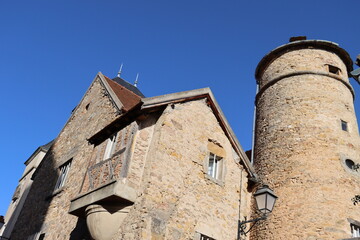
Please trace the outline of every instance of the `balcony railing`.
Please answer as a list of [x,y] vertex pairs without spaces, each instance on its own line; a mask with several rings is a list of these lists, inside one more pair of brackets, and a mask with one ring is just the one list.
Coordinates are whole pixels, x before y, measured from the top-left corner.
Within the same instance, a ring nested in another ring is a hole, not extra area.
[[120,174],[123,165],[125,154],[125,149],[127,148],[123,148],[123,149],[112,155],[111,158],[106,159],[96,164],[89,167],[87,171],[88,183],[88,187],[87,191],[90,191],[106,184],[112,181],[117,179]]

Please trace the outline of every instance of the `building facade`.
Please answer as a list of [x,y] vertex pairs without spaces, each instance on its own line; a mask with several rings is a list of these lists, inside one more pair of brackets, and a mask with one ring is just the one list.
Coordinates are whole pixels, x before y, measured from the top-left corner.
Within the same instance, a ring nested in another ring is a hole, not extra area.
[[[360,163],[360,141],[353,101],[355,95],[348,76],[353,64],[347,52],[336,44],[328,41],[297,39],[273,50],[260,61],[256,71],[256,77],[259,89],[256,98],[255,144],[253,151],[253,166],[244,152],[209,88],[147,98],[135,87],[118,77],[110,79],[100,73],[95,78],[62,130],[32,175],[33,183],[8,239],[42,240],[85,239],[105,240],[126,239],[149,239],[153,240],[172,239],[217,240],[246,239],[309,239],[360,239],[360,207],[353,204],[352,198],[360,192],[360,173],[357,169]],[[279,197],[274,210],[265,220],[247,224],[247,229],[254,225],[253,231],[246,235],[239,234],[239,222],[260,217],[253,196],[254,191],[263,184],[269,185]]]
[[[352,237],[359,237],[360,219],[360,210],[359,206],[354,205],[351,199],[360,192],[360,173],[353,167],[360,163],[360,146],[358,128],[354,107],[354,91],[350,84],[348,73],[353,69],[353,64],[347,52],[334,43],[326,41],[312,40],[303,40],[291,42],[272,51],[261,60],[256,71],[256,76],[259,86],[259,91],[256,97],[256,116],[255,167],[260,179],[270,185],[279,197],[276,207],[267,222],[266,226],[261,226],[254,233],[257,239],[344,239]],[[265,227],[266,231],[261,230]]]
[[110,79],[99,73],[76,108],[33,175],[33,184],[10,238],[11,240],[21,239],[96,239],[100,240],[121,239],[236,239],[238,234],[238,222],[241,217],[250,216],[251,185],[250,178],[255,178],[254,170],[227,122],[209,88],[149,98],[144,98],[140,92],[120,78]]

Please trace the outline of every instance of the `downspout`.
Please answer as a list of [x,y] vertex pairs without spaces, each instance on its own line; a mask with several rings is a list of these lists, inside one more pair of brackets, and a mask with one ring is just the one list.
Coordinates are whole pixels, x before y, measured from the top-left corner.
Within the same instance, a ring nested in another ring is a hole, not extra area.
[[240,167],[240,182],[239,199],[239,204],[238,219],[238,223],[237,236],[237,240],[240,240],[241,239],[240,230],[241,214],[241,207],[242,191],[242,187],[243,175],[243,171]]
[[[252,143],[251,156],[250,163],[253,164],[254,164],[254,151],[255,139],[255,135],[256,119],[256,104],[255,102],[254,107],[253,120],[252,137]],[[256,97],[259,91],[259,86],[260,85],[256,84]]]

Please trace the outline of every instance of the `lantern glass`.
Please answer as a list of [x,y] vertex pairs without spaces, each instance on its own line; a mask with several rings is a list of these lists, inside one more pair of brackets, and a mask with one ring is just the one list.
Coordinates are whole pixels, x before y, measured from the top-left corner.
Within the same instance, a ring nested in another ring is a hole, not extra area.
[[263,186],[254,193],[254,195],[257,205],[258,208],[261,213],[266,214],[271,212],[274,206],[277,197],[271,189],[266,185]]

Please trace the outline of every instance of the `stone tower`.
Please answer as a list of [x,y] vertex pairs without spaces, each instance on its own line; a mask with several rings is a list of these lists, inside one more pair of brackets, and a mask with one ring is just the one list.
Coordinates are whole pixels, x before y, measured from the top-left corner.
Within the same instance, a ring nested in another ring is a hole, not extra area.
[[254,163],[261,180],[272,188],[279,197],[273,212],[266,221],[259,225],[254,233],[254,239],[344,239],[356,235],[360,228],[360,206],[355,206],[351,200],[356,194],[360,194],[360,172],[353,169],[360,161],[360,142],[357,122],[354,109],[354,91],[349,82],[348,72],[352,70],[352,62],[348,53],[333,42],[317,40],[297,40],[274,49],[261,60],[256,70],[256,77],[259,89],[256,99],[256,123]]

